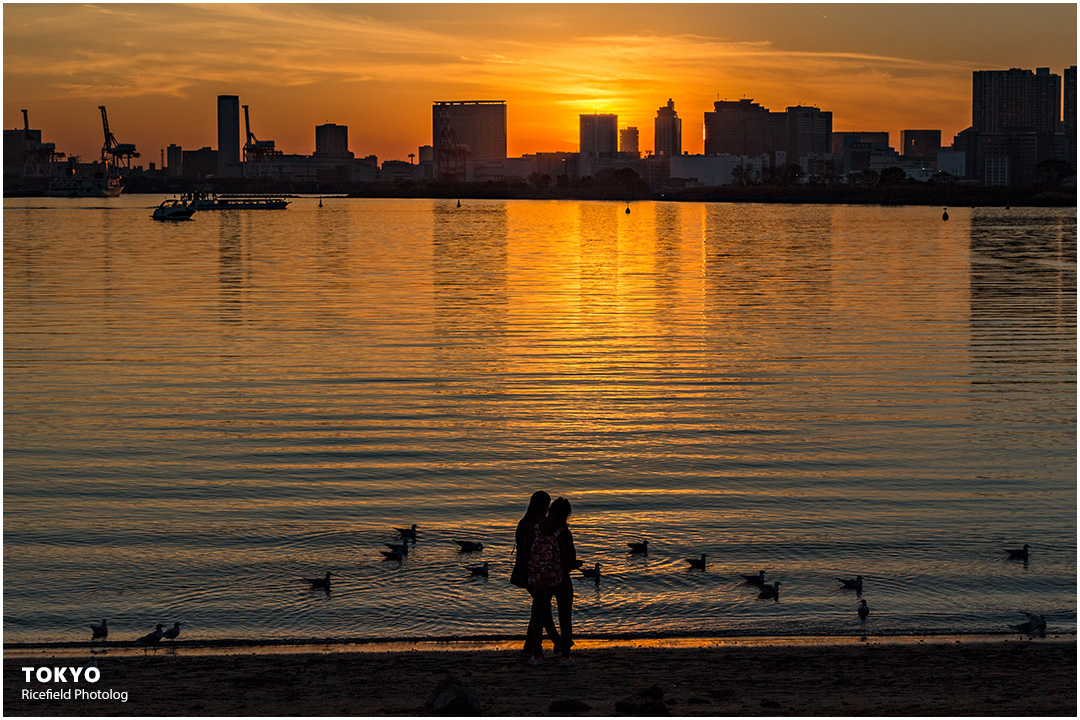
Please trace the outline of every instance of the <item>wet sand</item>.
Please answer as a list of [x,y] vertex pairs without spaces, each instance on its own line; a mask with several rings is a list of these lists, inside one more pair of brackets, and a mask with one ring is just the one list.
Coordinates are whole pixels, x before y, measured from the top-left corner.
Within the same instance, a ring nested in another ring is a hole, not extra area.
[[[58,684],[27,683],[21,666],[83,666],[88,655],[4,654],[4,714],[9,716],[84,715],[276,716],[281,715],[353,716],[430,715],[425,703],[444,676],[452,674],[475,692],[484,715],[511,716],[558,715],[617,715],[616,703],[640,690],[659,687],[666,712],[674,716],[891,715],[948,716],[1076,716],[1077,648],[1075,637],[1029,641],[1010,639],[908,642],[765,643],[731,642],[708,646],[587,646],[578,649],[573,667],[562,667],[550,657],[543,666],[529,666],[514,648],[455,651],[438,650],[258,652],[235,649],[216,655],[185,648],[148,653],[103,653],[93,657],[101,677],[96,683]],[[22,691],[48,688],[127,693],[127,703],[114,699],[23,700]],[[553,701],[579,700],[579,709],[551,710]],[[663,714],[655,704],[650,715]]]

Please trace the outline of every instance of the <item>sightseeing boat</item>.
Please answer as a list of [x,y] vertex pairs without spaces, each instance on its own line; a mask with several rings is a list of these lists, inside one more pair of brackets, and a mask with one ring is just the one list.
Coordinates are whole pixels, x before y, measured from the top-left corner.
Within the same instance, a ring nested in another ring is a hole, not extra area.
[[274,195],[219,195],[215,193],[203,193],[197,191],[186,196],[185,199],[197,210],[257,209],[285,209],[290,202],[283,197]]

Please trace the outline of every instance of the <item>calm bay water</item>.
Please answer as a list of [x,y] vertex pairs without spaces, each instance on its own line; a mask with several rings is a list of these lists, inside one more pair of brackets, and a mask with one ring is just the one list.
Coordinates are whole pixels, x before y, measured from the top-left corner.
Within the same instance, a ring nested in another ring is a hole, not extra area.
[[[296,200],[287,211],[200,212],[187,223],[157,224],[148,217],[156,198],[131,196],[113,200],[4,199],[4,642],[89,640],[88,624],[108,617],[114,640],[134,639],[161,623],[183,622],[187,638],[446,637],[524,632],[527,596],[509,584],[515,524],[536,488],[568,497],[579,556],[602,567],[600,584],[578,578],[575,620],[581,633],[860,634],[854,593],[837,590],[836,576],[864,575],[870,633],[998,632],[1034,613],[1046,614],[1051,632],[1076,630],[1076,210],[951,208],[948,223],[935,208],[639,203],[545,202],[408,200]],[[422,537],[404,563],[384,562],[378,550],[411,522]],[[760,600],[738,577],[762,569],[781,584],[780,602]],[[331,594],[309,590],[298,578],[339,573]],[[1002,548],[1031,544],[1031,562],[1008,561]],[[649,557],[628,557],[626,541],[649,538]],[[459,555],[453,538],[483,541],[482,553]],[[683,558],[708,553],[708,571],[691,571]],[[471,578],[464,566],[491,562],[490,578]]]

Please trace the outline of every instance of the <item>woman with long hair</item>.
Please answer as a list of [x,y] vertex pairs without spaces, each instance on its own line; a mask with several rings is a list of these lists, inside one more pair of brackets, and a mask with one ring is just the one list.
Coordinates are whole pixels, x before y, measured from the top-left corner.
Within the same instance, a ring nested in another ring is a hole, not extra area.
[[[510,581],[513,585],[527,589],[535,600],[534,590],[528,583],[528,563],[538,527],[547,514],[551,501],[550,494],[541,490],[533,493],[526,512],[517,525],[515,534],[516,546],[516,558]],[[538,638],[534,648],[533,641],[533,626],[537,619],[537,612],[530,613],[530,619],[522,654],[531,657],[541,655],[542,629],[546,631],[557,649],[560,644],[560,638],[553,619],[549,599],[546,612],[539,612],[539,625],[535,633]]]

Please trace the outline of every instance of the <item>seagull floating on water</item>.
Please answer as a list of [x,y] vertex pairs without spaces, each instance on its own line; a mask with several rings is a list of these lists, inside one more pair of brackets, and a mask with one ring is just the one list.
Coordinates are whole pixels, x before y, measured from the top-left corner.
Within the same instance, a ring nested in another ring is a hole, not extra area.
[[157,624],[155,630],[139,638],[135,642],[134,644],[148,646],[156,646],[160,641],[164,635],[163,628],[163,624]]
[[481,565],[475,566],[471,566],[467,568],[472,575],[481,576],[486,578],[489,574],[489,562],[485,562]]
[[598,583],[601,575],[600,570],[600,563],[596,562],[594,568],[582,568],[581,571],[583,576],[587,578],[594,578]]
[[408,552],[401,550],[388,550],[386,551],[380,551],[384,558],[385,561],[394,561],[401,562],[406,556]]
[[179,636],[181,623],[179,622],[175,622],[173,627],[167,630],[163,634],[163,638],[173,641]]
[[855,579],[836,578],[841,584],[843,588],[856,590],[857,592],[861,592],[863,588],[863,576],[857,575]]
[[481,551],[483,548],[483,544],[479,542],[458,540],[453,540],[460,548],[460,552],[468,552]]
[[706,561],[707,555],[702,553],[700,559],[696,558],[687,558],[686,560],[690,565],[690,569],[700,569],[704,570],[706,567]]
[[311,584],[311,589],[323,589],[329,591],[331,587],[331,582],[330,578],[333,576],[337,577],[337,574],[328,571],[323,578],[303,578],[303,580]]
[[630,554],[641,554],[648,555],[648,543],[647,539],[640,542],[628,542],[627,544],[630,549]]
[[394,528],[401,538],[415,541],[417,537],[417,525],[412,523],[411,528]]
[[744,580],[745,584],[760,586],[765,585],[765,571],[760,569],[758,575],[740,575]]
[[386,547],[393,551],[399,551],[403,556],[407,556],[408,552],[408,544],[404,542],[400,544],[395,544],[385,543]]
[[92,640],[102,639],[103,640],[107,639],[108,631],[107,620],[103,619],[100,625],[94,625],[92,624],[89,626],[92,631]]
[[1029,545],[1025,543],[1021,549],[1006,549],[1005,551],[1008,555],[1010,559],[1017,559],[1028,560],[1029,556]]
[[764,584],[761,587],[761,591],[759,594],[759,599],[774,599],[778,602],[780,581],[776,581],[772,585]]
[[857,611],[861,621],[865,621],[870,613],[870,611],[867,605],[867,601],[865,599],[860,601],[860,605]]

